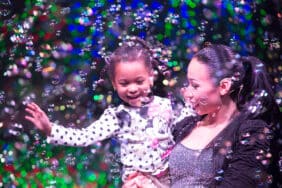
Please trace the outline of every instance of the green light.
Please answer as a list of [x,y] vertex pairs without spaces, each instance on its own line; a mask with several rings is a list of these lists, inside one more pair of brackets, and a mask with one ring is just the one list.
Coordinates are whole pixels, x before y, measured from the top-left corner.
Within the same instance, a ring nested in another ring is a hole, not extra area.
[[172,24],[170,23],[165,23],[165,34],[166,36],[170,36],[172,28]]
[[187,28],[188,26],[189,25],[187,20],[182,20],[182,27]]
[[174,67],[178,65],[178,62],[176,61],[170,61],[167,63],[169,67]]
[[157,36],[156,36],[158,41],[164,40],[163,39],[163,35],[161,34],[157,34]]
[[44,31],[39,31],[38,35],[41,37],[43,37],[45,35]]
[[246,16],[247,21],[248,20],[251,20],[252,18],[252,14],[250,13],[249,12]]
[[260,15],[265,16],[266,15],[266,11],[264,9],[260,9]]
[[227,7],[226,7],[229,12],[231,15],[232,17],[234,14],[234,10],[232,4],[227,4]]
[[171,3],[172,7],[176,8],[177,7],[179,6],[180,2],[180,0],[171,0]]
[[93,26],[89,28],[90,32],[91,33],[95,33],[96,31],[96,30],[95,26]]
[[111,28],[113,26],[113,22],[111,21],[109,21],[108,26],[109,27]]
[[193,19],[192,21],[191,19],[191,25],[196,26],[197,25],[197,21]]
[[196,7],[196,4],[191,0],[186,0],[185,3],[186,1],[186,5],[187,3],[189,7],[194,8]]
[[24,171],[21,171],[22,178],[23,176],[24,178],[27,174],[27,172],[23,170]]
[[166,23],[165,26],[166,31],[167,30],[171,30],[172,28],[172,24],[170,23]]
[[103,185],[107,184],[106,183],[106,178],[107,180],[106,176],[106,173],[102,172],[100,174],[99,173],[98,184]]
[[196,12],[194,11],[188,11],[188,15],[192,17],[196,15]]
[[51,10],[52,13],[56,12],[58,10],[56,6],[57,5],[52,5],[50,10]]
[[96,178],[97,180],[96,174],[92,172],[93,173],[89,173],[87,177],[88,180],[92,182],[95,182]]
[[257,37],[256,42],[260,47],[260,48],[265,49],[266,47],[263,42],[259,37],[258,39]]
[[79,163],[77,166],[77,168],[78,170],[82,170],[83,168],[83,164]]
[[94,101],[101,101],[104,97],[104,95],[100,94],[98,95],[94,95],[93,98]]
[[108,15],[107,11],[102,11],[102,13],[101,13],[103,17],[107,17],[107,13]]

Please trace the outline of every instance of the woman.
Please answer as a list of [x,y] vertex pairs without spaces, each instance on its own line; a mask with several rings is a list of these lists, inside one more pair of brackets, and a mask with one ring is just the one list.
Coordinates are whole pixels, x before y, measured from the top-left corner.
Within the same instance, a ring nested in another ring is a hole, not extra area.
[[[182,187],[267,187],[273,178],[267,172],[272,158],[271,149],[271,140],[273,137],[272,128],[277,110],[271,85],[262,62],[258,59],[254,57],[241,57],[235,54],[229,47],[222,45],[212,45],[201,50],[194,55],[188,67],[187,76],[189,85],[184,91],[184,95],[187,100],[192,106],[198,115],[197,117],[188,117],[176,125],[174,132],[175,139],[177,143],[170,155],[169,164],[171,180],[171,187],[177,188]],[[142,182],[150,183],[142,174],[138,174],[124,185],[124,187],[131,185],[142,187]]]

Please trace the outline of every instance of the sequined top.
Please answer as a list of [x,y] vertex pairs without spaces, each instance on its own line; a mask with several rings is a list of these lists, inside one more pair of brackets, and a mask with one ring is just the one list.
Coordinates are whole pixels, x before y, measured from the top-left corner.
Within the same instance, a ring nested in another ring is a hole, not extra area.
[[[170,100],[155,96],[151,102],[139,108],[129,106],[122,104],[116,107],[111,107],[107,108],[98,120],[94,122],[89,126],[81,129],[67,128],[59,125],[53,124],[51,134],[47,139],[48,143],[73,146],[87,146],[106,139],[109,138],[116,138],[120,143],[121,161],[123,168],[123,179],[134,172],[139,171],[156,175],[164,171],[168,168],[168,155],[174,143],[171,131],[171,125],[175,118],[174,117]],[[187,116],[188,111],[186,110],[183,116]]]
[[[208,175],[205,181],[201,179],[204,177],[194,172],[198,170],[206,172],[209,172],[210,165],[212,165],[214,175],[208,187],[226,188],[227,187],[246,187],[250,188],[263,187],[269,187],[271,177],[267,172],[268,165],[271,163],[270,145],[273,134],[269,126],[263,121],[259,119],[241,119],[242,116],[238,116],[218,134],[207,147],[212,148],[212,155],[202,153],[198,159],[193,158],[188,154],[184,150],[179,141],[171,153],[169,161],[172,179],[172,187],[198,187],[189,185],[202,180],[202,187],[206,186],[211,179]],[[189,128],[185,135],[189,134],[189,130],[192,130],[193,127],[186,126]],[[181,178],[181,173],[188,173],[187,179],[185,174]],[[183,125],[188,124],[186,119]],[[199,159],[206,160],[200,163]],[[191,180],[191,176],[197,176],[192,179],[192,183]],[[207,162],[212,158],[212,163]],[[205,164],[205,168],[200,167]],[[204,155],[209,155],[204,157]]]
[[196,150],[188,148],[183,145],[179,142],[172,151],[169,160],[170,167],[171,185],[172,188],[189,188],[187,187],[196,188],[201,188],[208,187],[213,179],[213,175],[212,152],[213,154],[212,148],[207,148],[200,150]]

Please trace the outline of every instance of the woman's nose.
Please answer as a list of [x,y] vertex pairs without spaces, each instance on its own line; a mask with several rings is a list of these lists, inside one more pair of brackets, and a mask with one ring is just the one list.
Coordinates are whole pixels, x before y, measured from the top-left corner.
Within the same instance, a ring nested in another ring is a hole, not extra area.
[[191,92],[192,91],[187,88],[189,87],[183,87],[181,90],[181,92],[185,100],[190,99],[193,97],[193,93]]

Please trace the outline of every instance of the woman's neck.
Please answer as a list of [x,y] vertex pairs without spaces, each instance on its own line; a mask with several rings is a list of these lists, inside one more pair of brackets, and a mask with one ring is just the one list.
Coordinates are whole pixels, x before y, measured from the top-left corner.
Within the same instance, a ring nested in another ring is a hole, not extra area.
[[222,105],[218,107],[218,108],[215,112],[208,114],[207,115],[203,120],[205,125],[216,126],[221,125],[225,125],[232,121],[237,114],[238,114],[238,110],[236,104],[231,100],[226,100]]

